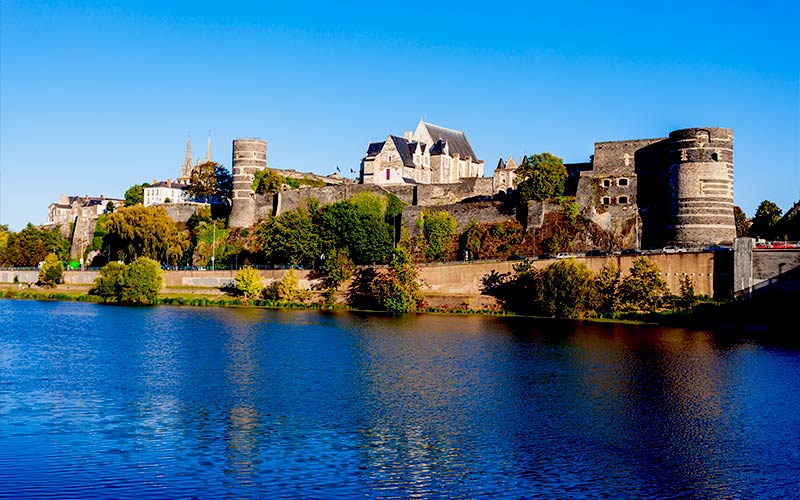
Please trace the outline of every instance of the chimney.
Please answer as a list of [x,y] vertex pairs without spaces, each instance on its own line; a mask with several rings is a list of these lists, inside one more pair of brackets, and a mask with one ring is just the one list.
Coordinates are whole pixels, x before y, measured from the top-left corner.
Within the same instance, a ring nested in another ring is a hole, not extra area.
[[172,183],[171,179],[167,179],[167,185],[170,189],[172,187]]
[[403,135],[406,140],[411,141],[412,139],[412,132],[410,131],[404,131],[404,135]]

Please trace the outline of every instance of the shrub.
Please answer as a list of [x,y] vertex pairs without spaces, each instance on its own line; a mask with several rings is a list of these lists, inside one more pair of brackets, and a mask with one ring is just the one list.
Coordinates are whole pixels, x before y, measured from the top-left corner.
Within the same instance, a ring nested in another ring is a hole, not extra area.
[[309,290],[299,288],[299,281],[293,269],[289,269],[284,275],[282,279],[271,283],[265,290],[264,295],[268,300],[288,302],[303,302],[309,300],[311,295]]
[[122,274],[126,266],[119,262],[114,261],[109,263],[100,270],[99,275],[95,280],[95,285],[90,293],[101,297],[105,300],[112,299],[119,302],[121,295],[121,280]]
[[659,269],[657,265],[645,257],[641,257],[634,260],[629,274],[623,278],[619,286],[620,307],[625,310],[638,311],[647,311],[651,312],[663,306],[670,293],[666,282],[661,278]]
[[394,257],[386,272],[379,273],[372,283],[371,288],[372,294],[380,307],[389,312],[397,314],[413,312],[424,305],[417,277],[417,270],[413,264],[407,251],[399,246],[395,251]]
[[263,292],[264,286],[260,276],[257,270],[249,266],[245,266],[239,269],[234,279],[235,289],[244,297],[245,301],[258,296]]
[[144,257],[140,257],[125,267],[121,275],[120,282],[120,302],[124,303],[141,304],[149,304],[154,302],[157,298],[162,286],[162,281],[161,270],[157,261]]
[[52,288],[63,281],[63,270],[62,265],[57,255],[50,253],[45,257],[38,276],[38,284],[45,287]]

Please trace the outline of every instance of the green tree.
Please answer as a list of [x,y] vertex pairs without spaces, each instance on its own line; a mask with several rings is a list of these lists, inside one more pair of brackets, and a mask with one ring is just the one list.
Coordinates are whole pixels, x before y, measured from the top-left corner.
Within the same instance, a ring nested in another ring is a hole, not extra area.
[[236,290],[244,297],[245,302],[252,298],[260,296],[264,290],[264,286],[261,278],[257,270],[249,266],[244,266],[238,270],[234,280]]
[[216,195],[217,191],[217,180],[216,176],[217,168],[221,166],[215,162],[209,161],[195,166],[191,173],[190,184],[188,190],[193,198],[207,202],[209,197]]
[[217,164],[215,168],[216,180],[216,196],[221,199],[229,201],[232,196],[233,183],[233,179],[230,171],[225,167],[223,165]]
[[619,286],[620,307],[625,310],[640,311],[654,311],[664,305],[666,301],[671,295],[667,284],[661,277],[659,268],[655,263],[644,257],[640,257],[634,260],[629,274],[623,278]]
[[689,309],[693,308],[697,301],[693,282],[689,275],[683,275],[680,280],[680,287],[679,304],[682,309]]
[[170,258],[175,256],[169,251],[179,242],[181,247],[187,244],[188,234],[181,235],[177,226],[168,216],[163,207],[146,207],[138,205],[129,207],[123,207],[108,216],[106,224],[106,233],[103,244],[106,248],[110,247],[112,258],[119,258],[128,262],[132,261],[139,257],[146,257],[163,262],[169,262]]
[[328,253],[332,248],[347,249],[354,262],[360,264],[385,263],[392,254],[393,242],[393,227],[386,223],[386,199],[381,196],[369,193],[362,193],[354,197],[326,206],[321,212],[320,219],[324,248]]
[[155,302],[162,287],[161,269],[156,261],[145,257],[141,257],[128,265],[117,262],[110,262],[100,270],[99,276],[95,280],[95,286],[90,293],[100,296],[106,301],[112,300],[118,303],[131,304],[150,304]]
[[448,247],[456,234],[457,223],[454,217],[446,211],[439,211],[423,210],[420,215],[420,222],[426,242],[425,255],[429,260],[443,260],[448,254]]
[[15,267],[35,267],[44,260],[48,253],[55,253],[61,261],[67,260],[69,256],[70,242],[63,238],[58,228],[48,229],[40,229],[29,223],[24,229],[18,232],[9,232],[4,235],[5,246],[0,253],[0,265]]
[[193,265],[211,266],[213,256],[215,265],[226,260],[230,256],[232,249],[228,244],[228,231],[224,226],[224,221],[220,219],[213,219],[215,220],[202,221],[195,226],[194,231],[195,242],[192,257]]
[[334,248],[328,254],[323,262],[321,270],[323,277],[323,286],[325,290],[325,299],[328,304],[332,304],[341,285],[352,277],[355,270],[354,265],[348,253],[347,249],[338,249]]
[[744,237],[748,236],[750,227],[747,217],[743,210],[738,206],[734,206],[734,215],[736,231],[736,237]]
[[126,266],[121,275],[120,282],[120,302],[130,304],[151,304],[156,300],[162,287],[162,279],[160,265],[155,261],[146,257],[139,257],[130,264]]
[[544,314],[563,318],[570,317],[584,317],[592,307],[593,279],[591,271],[582,263],[578,263],[573,259],[564,259],[549,265],[538,274],[533,290],[533,298],[538,307]]
[[319,237],[313,225],[312,218],[305,208],[301,207],[295,210],[285,212],[276,217],[270,217],[263,221],[257,230],[261,248],[265,255],[267,262],[275,264],[285,264],[311,266],[320,254],[320,248]]
[[521,201],[536,200],[541,201],[563,195],[568,176],[567,171],[561,159],[549,153],[540,153],[523,159],[522,163],[517,170],[517,185]]
[[597,311],[603,314],[609,314],[615,312],[618,308],[619,303],[618,290],[620,279],[620,273],[619,269],[612,260],[609,260],[601,269],[595,278],[595,284],[596,298],[595,307]]
[[270,169],[256,171],[252,185],[252,189],[258,194],[275,193],[281,190],[282,186],[286,181],[285,177]]
[[105,212],[106,214],[111,213],[113,213],[116,207],[114,203],[114,202],[109,200],[106,205]]
[[144,193],[143,189],[148,186],[147,182],[142,184],[135,184],[125,191],[124,198],[124,205],[127,207],[136,205],[143,204],[144,200]]
[[752,237],[773,239],[773,230],[775,226],[780,219],[782,211],[774,202],[768,200],[764,200],[759,205],[753,218],[752,226],[750,228],[749,233]]
[[90,293],[101,297],[106,301],[110,300],[119,301],[121,296],[121,282],[122,274],[126,266],[123,263],[112,261],[100,269],[98,277],[96,278],[94,287]]
[[63,281],[63,271],[62,264],[57,255],[50,253],[45,258],[38,275],[38,284],[45,287],[52,288]]
[[407,251],[399,246],[395,251],[393,257],[386,271],[378,272],[371,284],[371,292],[380,307],[390,313],[398,314],[414,312],[424,304],[418,280],[417,271]]

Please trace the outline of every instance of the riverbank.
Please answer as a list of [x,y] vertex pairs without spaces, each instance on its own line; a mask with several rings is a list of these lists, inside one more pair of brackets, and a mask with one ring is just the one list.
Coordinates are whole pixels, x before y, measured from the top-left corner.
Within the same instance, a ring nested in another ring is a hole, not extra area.
[[[789,339],[796,338],[800,343],[800,337],[793,333],[795,329],[788,317],[788,313],[800,300],[796,293],[784,296],[758,300],[743,300],[732,302],[701,302],[689,310],[668,310],[651,313],[618,313],[611,317],[575,318],[575,320],[594,322],[636,324],[655,324],[692,329],[710,329],[743,331],[776,338]],[[244,301],[217,288],[209,287],[166,287],[154,305],[166,305],[196,307],[248,307],[274,309],[344,310],[358,312],[341,301],[333,306],[323,304],[321,293],[315,293],[319,300],[306,303],[267,300],[263,299]],[[16,284],[0,284],[0,298],[29,300],[64,301],[103,303],[103,298],[88,294],[92,286],[70,284],[49,288]],[[497,304],[486,307],[472,307],[467,299],[452,306],[452,296],[447,296],[440,304],[431,304],[417,313],[427,314],[528,317],[501,309]]]

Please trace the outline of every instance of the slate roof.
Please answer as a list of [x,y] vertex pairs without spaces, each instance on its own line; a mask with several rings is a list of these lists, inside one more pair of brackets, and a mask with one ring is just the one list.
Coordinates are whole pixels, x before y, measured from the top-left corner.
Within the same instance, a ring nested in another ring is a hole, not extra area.
[[433,155],[444,154],[445,147],[446,143],[444,139],[438,139],[440,140],[436,140],[430,150],[430,153],[433,157]]
[[379,154],[383,147],[384,147],[385,141],[380,142],[370,143],[367,150],[366,157],[373,157]]
[[[426,123],[423,123],[434,142],[437,142],[440,138],[448,143],[450,154],[458,154],[462,158],[470,157],[474,161],[479,161],[466,137],[465,133]],[[433,154],[433,149],[430,153]]]
[[390,139],[394,142],[396,148],[399,153],[402,160],[404,166],[413,168],[415,166],[413,162],[413,157],[411,153],[408,141],[404,138],[390,135]]

